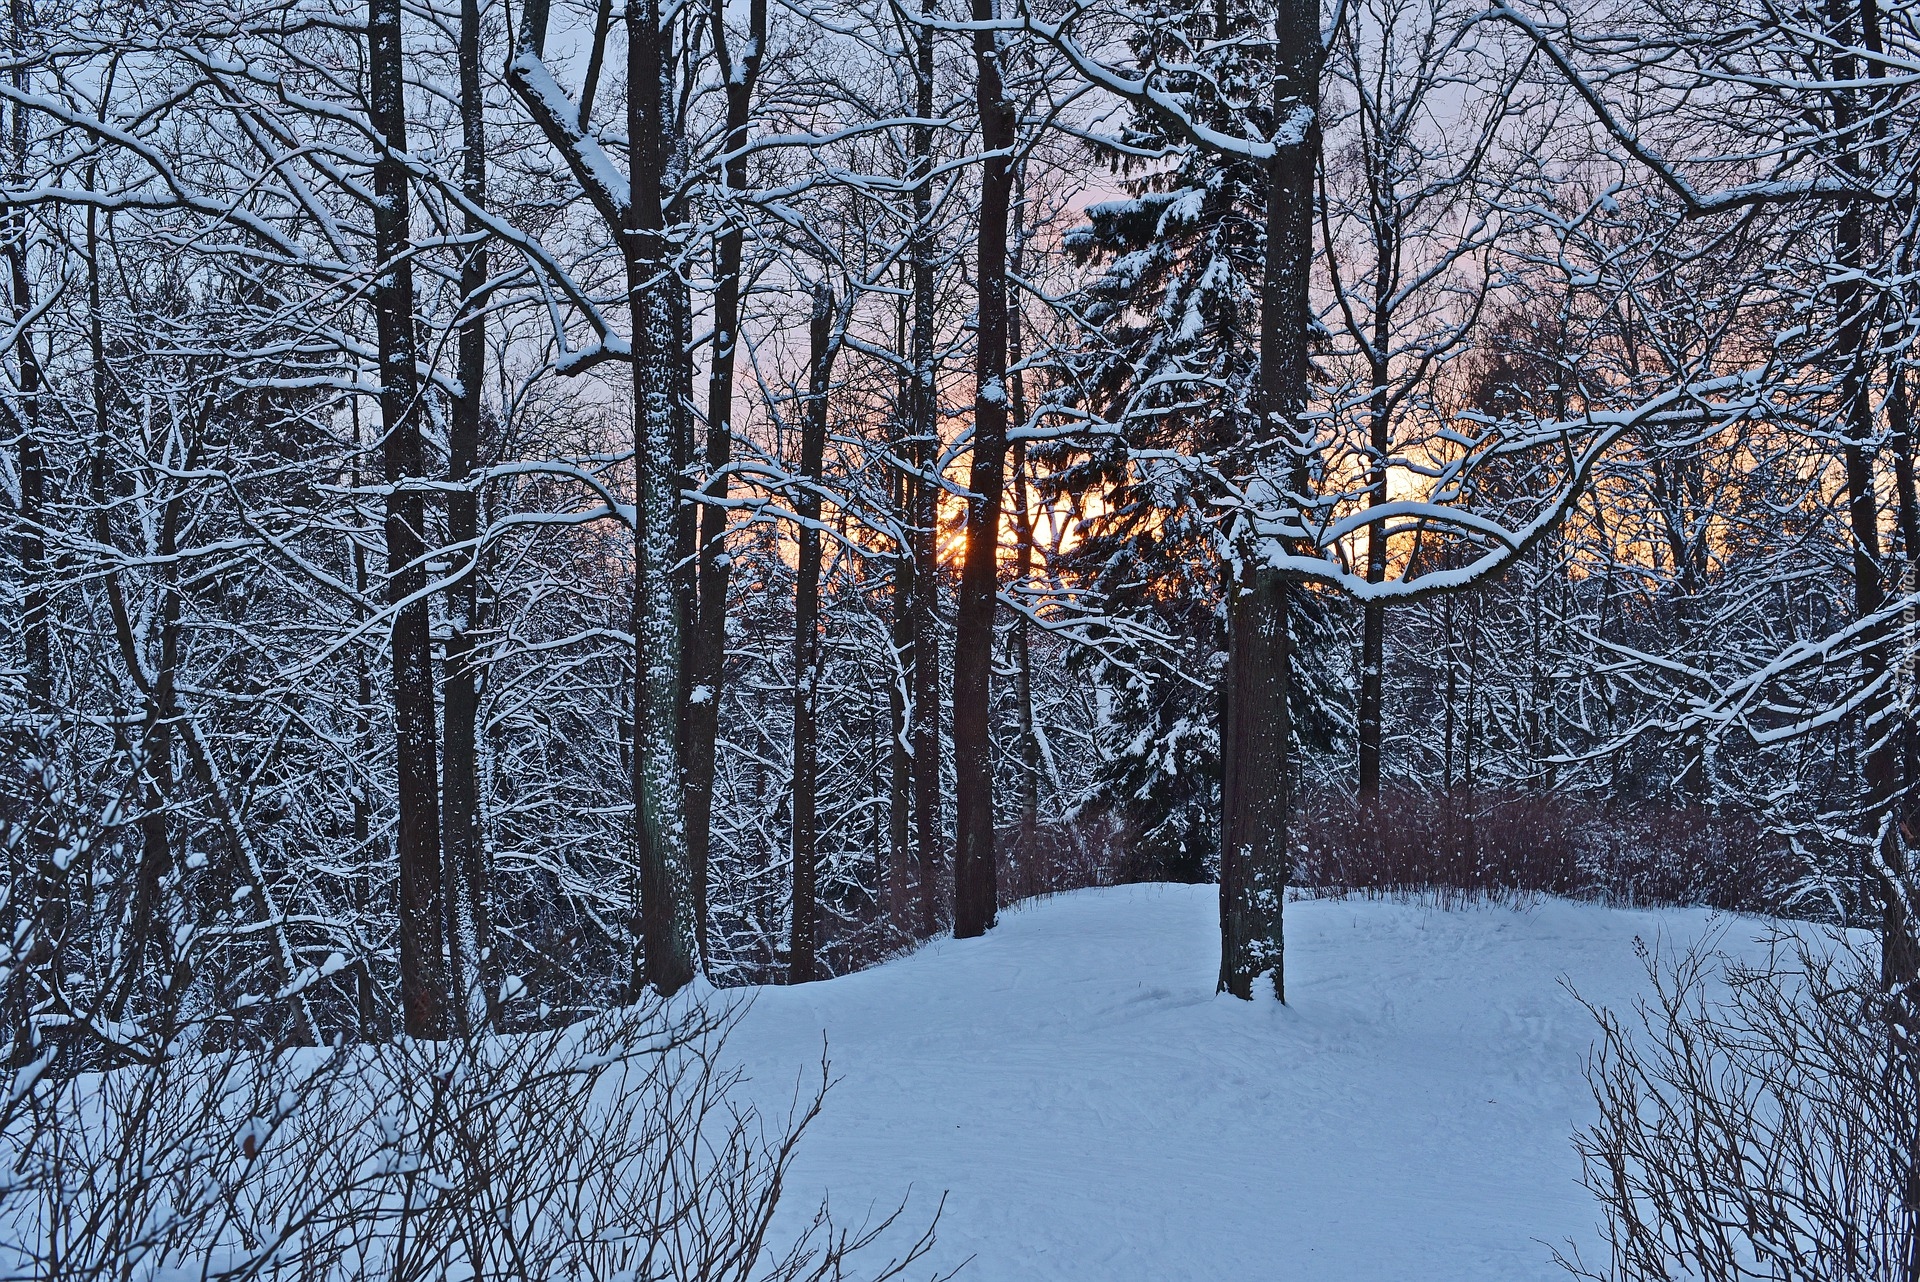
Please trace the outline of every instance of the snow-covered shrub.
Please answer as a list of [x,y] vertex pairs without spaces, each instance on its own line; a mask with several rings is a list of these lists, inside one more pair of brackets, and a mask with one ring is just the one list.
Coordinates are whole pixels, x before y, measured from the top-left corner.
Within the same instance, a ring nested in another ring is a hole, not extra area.
[[1831,1282],[1904,1282],[1920,1272],[1920,1044],[1879,982],[1878,957],[1855,936],[1781,935],[1767,968],[1733,967],[1700,947],[1675,957],[1645,954],[1655,993],[1628,1018],[1596,1007],[1602,1037],[1586,1069],[1601,1119],[1576,1137],[1588,1185],[1605,1211],[1606,1261],[1589,1264],[1574,1252],[1561,1260],[1576,1276],[1613,1282],[1679,1279],[1722,1282],[1768,1279]]
[[687,1003],[635,1007],[570,1027],[529,1035],[177,1057],[78,1078],[17,1072],[0,1125],[0,1278],[150,1282],[182,1277],[295,1279],[311,1282],[365,1278],[781,1282],[899,1275],[929,1249],[933,1231],[901,1232],[895,1258],[862,1263],[899,1222],[901,1210],[846,1228],[820,1206],[810,1218],[775,1223],[787,1172],[827,1090],[826,1062],[782,1114],[764,1115],[745,1096],[723,1053],[733,1011]]

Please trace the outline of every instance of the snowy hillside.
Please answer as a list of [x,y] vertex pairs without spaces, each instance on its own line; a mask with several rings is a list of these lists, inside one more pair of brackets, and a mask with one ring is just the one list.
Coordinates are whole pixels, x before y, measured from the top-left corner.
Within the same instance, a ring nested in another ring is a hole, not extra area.
[[1589,998],[1623,1003],[1646,984],[1634,939],[1683,943],[1723,930],[1722,947],[1745,949],[1756,926],[1695,911],[1633,912],[1551,901],[1530,909],[1449,910],[1376,902],[1302,902],[1287,909],[1290,1007],[1214,997],[1217,904],[1214,888],[1166,885],[1080,892],[1018,909],[982,940],[939,940],[906,959],[822,984],[761,990],[734,1043],[763,1099],[775,1105],[826,1035],[839,1083],[804,1151],[790,1205],[797,1213],[827,1189],[840,1216],[913,1187],[915,1215],[949,1191],[936,1258],[976,1281],[1165,1279],[1494,1280],[1556,1277],[1546,1244],[1589,1236],[1597,1211],[1578,1179],[1569,1133],[1592,1109],[1580,1071],[1594,1023],[1557,982],[1562,975]]

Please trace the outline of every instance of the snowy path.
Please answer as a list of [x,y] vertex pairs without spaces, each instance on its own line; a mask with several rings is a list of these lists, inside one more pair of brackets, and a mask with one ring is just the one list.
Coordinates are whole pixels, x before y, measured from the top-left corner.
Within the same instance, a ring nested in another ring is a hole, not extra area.
[[[1147,886],[1075,893],[1014,910],[984,940],[943,940],[881,968],[804,988],[760,990],[733,1044],[766,1102],[777,1105],[826,1036],[838,1083],[801,1157],[790,1205],[796,1212],[829,1190],[840,1215],[896,1200],[909,1183],[920,1216],[947,1190],[937,1258],[974,1282],[1325,1279],[1358,1282],[1556,1278],[1545,1243],[1591,1238],[1596,1208],[1581,1187],[1569,1132],[1592,1108],[1579,1068],[1592,1039],[1593,1021],[1556,982],[1564,974],[1589,998],[1622,1003],[1646,984],[1633,939],[1692,941],[1715,922],[1706,912],[1632,912],[1565,903],[1455,911],[1377,902],[1303,902],[1287,908],[1290,1007],[1214,997],[1216,892],[1211,887]],[[1746,942],[1759,925],[1723,918],[1726,947]]]

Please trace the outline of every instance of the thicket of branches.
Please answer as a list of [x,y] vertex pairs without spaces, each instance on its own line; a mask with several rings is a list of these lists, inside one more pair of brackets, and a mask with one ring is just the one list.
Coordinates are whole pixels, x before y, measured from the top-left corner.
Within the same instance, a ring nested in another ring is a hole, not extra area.
[[1560,1261],[1577,1277],[1638,1282],[1643,1279],[1827,1278],[1861,1282],[1912,1278],[1920,1267],[1919,1164],[1913,1119],[1920,1100],[1920,1051],[1880,983],[1878,957],[1859,940],[1781,934],[1766,965],[1735,966],[1700,946],[1675,957],[1644,953],[1655,995],[1630,1016],[1596,1008],[1603,1036],[1587,1068],[1600,1119],[1577,1136],[1587,1184],[1606,1212],[1606,1259],[1586,1260],[1573,1248]]
[[901,1276],[928,1253],[934,1230],[889,1236],[906,1207],[837,1222],[825,1201],[797,1219],[781,1200],[797,1148],[822,1106],[828,1084],[826,1062],[796,1082],[788,1112],[765,1114],[744,1097],[724,1049],[740,1010],[654,1001],[560,1029],[511,1038],[474,1035],[284,1052],[238,1048],[72,1077],[31,1072],[16,1077],[0,1117],[9,1178],[0,1187],[0,1269],[6,1277],[87,1280],[172,1277],[339,1279],[389,1277],[673,1278],[678,1282],[821,1282],[859,1276],[878,1282]]
[[[1905,6],[1654,4],[1611,13],[1431,0],[1227,4],[597,3],[12,0],[6,20],[4,591],[0,657],[9,1054],[77,1069],[156,1057],[191,1027],[200,1051],[556,1025],[654,988],[831,975],[945,928],[978,934],[1007,896],[1113,877],[1221,878],[1225,989],[1281,972],[1280,893],[1289,877],[1372,885],[1323,856],[1399,830],[1424,878],[1563,877],[1517,869],[1532,824],[1636,822],[1690,841],[1662,895],[1762,886],[1766,905],[1879,928],[1892,988],[1912,986],[1916,494],[1910,416],[1917,38]],[[1586,888],[1654,884],[1589,867]]]

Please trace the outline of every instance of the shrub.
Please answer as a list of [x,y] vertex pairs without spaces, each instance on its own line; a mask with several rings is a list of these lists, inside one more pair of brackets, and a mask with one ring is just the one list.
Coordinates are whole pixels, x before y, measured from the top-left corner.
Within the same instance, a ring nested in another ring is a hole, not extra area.
[[1790,908],[1802,867],[1786,844],[1745,815],[1685,807],[1608,808],[1589,801],[1545,793],[1481,797],[1477,801],[1388,790],[1370,806],[1334,793],[1309,796],[1295,819],[1293,884],[1310,894],[1439,892],[1444,898],[1550,894],[1628,905],[1692,904],[1746,912],[1778,912]]
[[1574,1251],[1560,1260],[1575,1276],[1618,1282],[1677,1279],[1723,1282],[1769,1279],[1821,1282],[1911,1282],[1920,1271],[1920,1047],[1895,1019],[1867,949],[1837,932],[1825,940],[1783,933],[1767,967],[1733,966],[1699,947],[1673,959],[1645,954],[1655,993],[1628,1018],[1594,1007],[1603,1036],[1586,1069],[1601,1119],[1577,1136],[1585,1182],[1605,1210],[1606,1262],[1588,1266]]
[[836,1224],[825,1206],[782,1243],[773,1222],[797,1148],[826,1096],[826,1063],[786,1116],[766,1117],[742,1099],[722,1053],[734,1015],[682,1003],[636,1007],[567,1028],[521,1036],[163,1058],[148,1064],[63,1079],[30,1068],[19,1073],[0,1119],[0,1276],[60,1282],[134,1282],[179,1277],[290,1279],[313,1282],[363,1278],[781,1282],[897,1277],[931,1248],[933,1227],[905,1240],[897,1257],[865,1263],[902,1211],[851,1227]]

